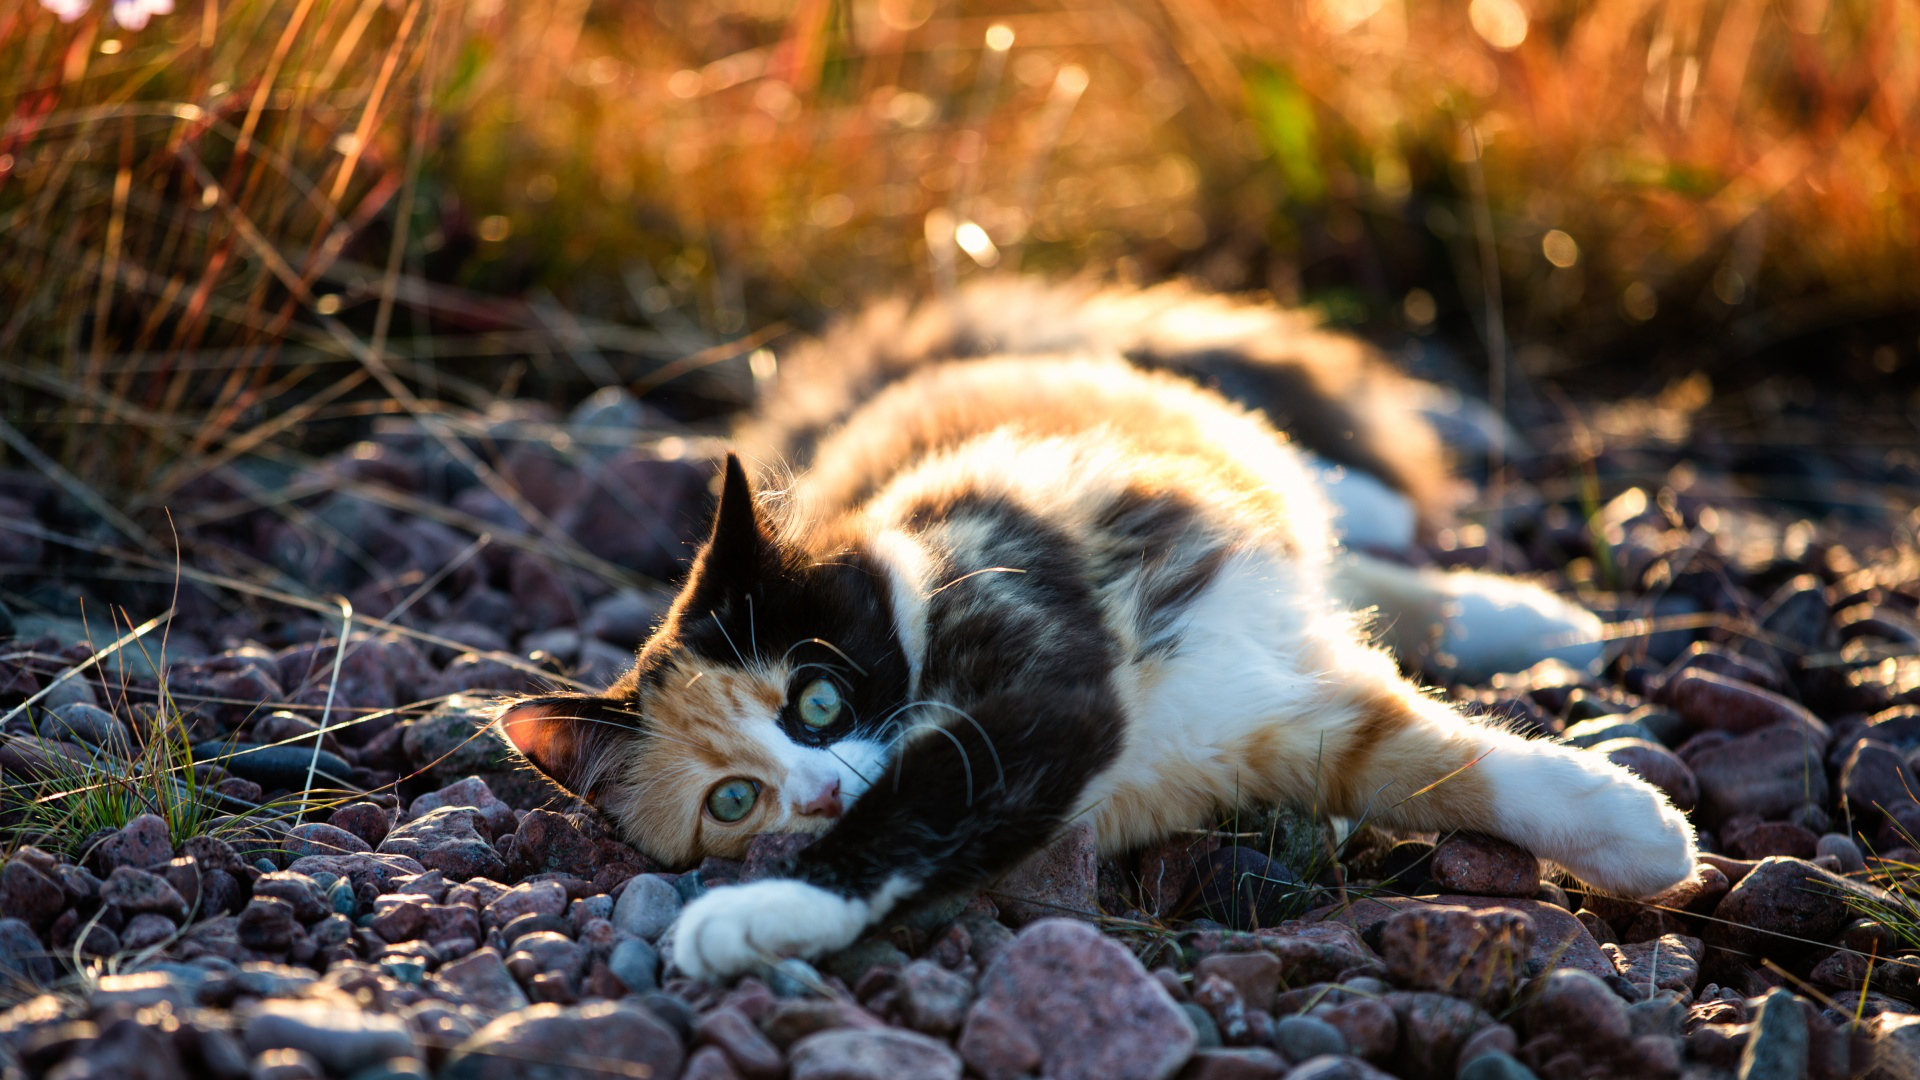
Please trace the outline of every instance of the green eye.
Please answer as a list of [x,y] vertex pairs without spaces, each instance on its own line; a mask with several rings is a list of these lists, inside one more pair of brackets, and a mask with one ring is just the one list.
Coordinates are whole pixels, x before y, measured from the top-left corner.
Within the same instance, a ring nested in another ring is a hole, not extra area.
[[728,823],[739,821],[747,815],[757,799],[758,787],[752,781],[736,778],[724,781],[713,789],[707,800],[707,810],[717,820]]
[[820,679],[809,684],[799,696],[796,707],[799,718],[807,726],[818,729],[830,726],[839,718],[842,710],[842,701],[838,690],[830,680]]

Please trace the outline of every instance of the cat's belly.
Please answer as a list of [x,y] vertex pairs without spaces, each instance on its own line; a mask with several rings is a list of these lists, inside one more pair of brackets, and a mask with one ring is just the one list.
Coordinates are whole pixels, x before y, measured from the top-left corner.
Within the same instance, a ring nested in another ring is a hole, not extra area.
[[1085,800],[1104,854],[1158,840],[1178,830],[1227,824],[1234,807],[1310,795],[1318,757],[1345,716],[1326,705],[1322,689],[1334,649],[1355,647],[1351,618],[1329,606],[1319,570],[1264,552],[1241,553],[1193,603],[1185,617],[1179,646],[1168,654],[1123,668],[1117,677],[1128,714],[1127,735],[1119,760],[1090,784]]

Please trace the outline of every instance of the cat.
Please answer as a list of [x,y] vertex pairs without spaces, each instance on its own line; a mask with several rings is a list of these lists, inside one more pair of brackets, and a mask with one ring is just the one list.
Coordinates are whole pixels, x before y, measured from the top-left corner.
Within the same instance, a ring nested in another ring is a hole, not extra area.
[[1358,343],[1270,305],[1222,300],[1175,286],[1133,291],[1013,280],[982,285],[935,303],[883,303],[787,358],[772,397],[738,432],[738,452],[726,456],[713,526],[671,608],[628,672],[601,695],[538,695],[506,705],[497,723],[508,742],[551,779],[594,803],[634,845],[673,866],[743,853],[761,832],[814,834],[780,876],[707,891],[682,910],[668,941],[679,969],[711,980],[844,947],[897,907],[987,885],[1080,818],[1092,820],[1102,852],[1121,851],[1216,821],[1239,804],[1293,803],[1402,830],[1476,830],[1516,842],[1599,888],[1644,897],[1689,877],[1695,852],[1690,824],[1657,789],[1601,757],[1465,716],[1404,677],[1376,627],[1411,664],[1518,668],[1556,644],[1582,662],[1597,657],[1598,621],[1537,587],[1486,574],[1425,571],[1360,553],[1406,546],[1448,512],[1448,478],[1416,384]]

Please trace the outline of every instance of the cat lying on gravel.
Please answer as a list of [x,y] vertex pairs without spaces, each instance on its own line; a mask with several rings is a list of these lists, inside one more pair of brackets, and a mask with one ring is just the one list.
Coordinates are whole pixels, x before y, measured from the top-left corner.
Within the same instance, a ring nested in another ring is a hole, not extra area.
[[[673,865],[742,854],[753,835],[772,832],[818,833],[782,877],[712,890],[686,907],[671,938],[679,967],[712,978],[846,946],[895,907],[988,884],[1081,816],[1092,819],[1103,851],[1122,850],[1218,820],[1237,803],[1292,803],[1408,830],[1475,829],[1517,842],[1598,887],[1639,897],[1690,875],[1692,829],[1658,790],[1599,757],[1472,720],[1408,682],[1369,625],[1415,662],[1438,655],[1471,672],[1521,668],[1555,649],[1579,662],[1597,656],[1598,621],[1542,590],[1493,575],[1423,571],[1357,553],[1411,546],[1418,518],[1443,509],[1447,479],[1411,383],[1353,340],[1315,329],[1298,314],[1165,288],[1118,292],[1010,281],[979,286],[943,303],[881,305],[788,358],[777,392],[740,432],[740,456],[728,455],[713,529],[672,609],[628,673],[603,694],[538,696],[510,704],[499,719],[506,738],[549,777],[595,803],[637,847]],[[1219,390],[1260,402],[1264,417]]]

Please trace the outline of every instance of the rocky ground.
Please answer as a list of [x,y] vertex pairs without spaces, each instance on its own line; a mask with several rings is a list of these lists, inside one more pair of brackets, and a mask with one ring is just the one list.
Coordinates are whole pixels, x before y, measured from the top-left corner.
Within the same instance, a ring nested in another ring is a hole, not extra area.
[[[1564,457],[1533,461],[1495,531],[1458,529],[1427,554],[1437,561],[1546,573],[1615,620],[1621,638],[1603,676],[1552,665],[1448,693],[1471,707],[1606,755],[1668,790],[1702,830],[1698,878],[1646,903],[1620,901],[1547,879],[1531,855],[1485,837],[1344,837],[1295,813],[1259,814],[1120,859],[1100,860],[1080,830],[986,893],[916,914],[838,955],[713,988],[676,975],[662,934],[690,897],[767,873],[792,842],[763,837],[747,860],[661,868],[512,764],[478,728],[486,694],[614,675],[648,627],[702,514],[707,474],[698,445],[634,402],[611,394],[566,417],[524,408],[445,435],[398,423],[313,467],[212,472],[170,500],[188,569],[127,554],[136,541],[37,474],[0,473],[0,753],[9,854],[0,875],[0,1067],[8,1078],[650,1078],[1227,1080],[1361,1078],[1920,1076],[1920,915],[1906,898],[1920,859],[1920,561],[1907,508],[1827,514],[1818,527],[1734,484],[1726,452],[1698,439],[1580,464],[1623,495],[1579,513]],[[1833,455],[1814,463],[1818,490],[1912,481]],[[114,652],[116,603],[137,623],[172,606],[172,620]],[[294,598],[345,594],[360,620],[342,648],[338,606]]]

